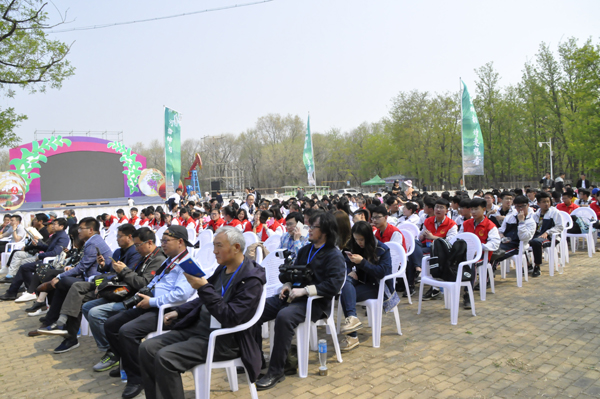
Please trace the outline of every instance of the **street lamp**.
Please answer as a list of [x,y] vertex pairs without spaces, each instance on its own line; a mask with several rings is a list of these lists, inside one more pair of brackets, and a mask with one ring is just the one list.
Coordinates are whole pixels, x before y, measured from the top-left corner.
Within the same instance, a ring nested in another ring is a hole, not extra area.
[[539,147],[541,148],[543,145],[543,144],[547,144],[549,146],[550,152],[550,169],[551,179],[553,179],[553,167],[552,158],[553,154],[552,149],[551,137],[548,142],[538,142]]

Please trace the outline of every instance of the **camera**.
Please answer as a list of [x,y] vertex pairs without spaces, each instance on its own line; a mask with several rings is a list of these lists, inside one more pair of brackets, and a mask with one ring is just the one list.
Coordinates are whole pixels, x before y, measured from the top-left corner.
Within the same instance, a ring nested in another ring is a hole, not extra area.
[[276,256],[284,259],[284,264],[279,267],[280,272],[279,277],[280,281],[284,283],[290,282],[293,288],[303,288],[312,283],[314,273],[312,269],[309,265],[294,265],[294,260],[290,251],[286,250],[285,251],[276,253]]
[[135,295],[130,298],[123,300],[123,305],[128,309],[132,308],[144,299],[138,294],[141,294],[152,297],[153,295],[151,290],[146,287],[145,287],[141,289],[140,289]]

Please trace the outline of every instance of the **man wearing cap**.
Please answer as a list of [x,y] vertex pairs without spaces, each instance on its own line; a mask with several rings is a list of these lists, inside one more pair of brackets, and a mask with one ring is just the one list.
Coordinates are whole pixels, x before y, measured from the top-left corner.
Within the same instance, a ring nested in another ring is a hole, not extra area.
[[[12,277],[15,276],[21,265],[35,261],[36,259],[35,255],[42,250],[38,245],[38,241],[30,238],[30,242],[22,249],[24,250],[12,251],[12,252],[7,263],[9,266],[7,275],[0,283],[12,283]],[[37,213],[31,223],[32,226],[39,232],[42,237],[41,242],[48,242],[49,234],[46,225],[49,219],[47,215],[43,213]]]
[[[104,325],[106,337],[110,345],[110,351],[121,359],[122,366],[127,375],[127,384],[122,394],[122,398],[132,398],[138,395],[143,389],[138,352],[141,341],[147,334],[156,331],[158,319],[158,308],[163,305],[173,304],[174,307],[186,301],[194,293],[181,268],[177,266],[191,257],[186,247],[193,246],[188,240],[188,235],[185,227],[178,225],[171,225],[165,232],[161,240],[161,248],[168,257],[158,270],[155,276],[145,289],[140,290],[138,297],[142,299],[133,308],[117,314],[109,318]],[[119,378],[119,369],[114,368],[110,375]],[[150,291],[151,295],[144,295],[142,291]]]

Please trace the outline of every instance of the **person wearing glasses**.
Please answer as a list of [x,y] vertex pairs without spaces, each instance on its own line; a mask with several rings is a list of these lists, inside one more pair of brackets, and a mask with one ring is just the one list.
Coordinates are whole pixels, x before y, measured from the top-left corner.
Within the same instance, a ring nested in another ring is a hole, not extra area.
[[[127,298],[132,296],[141,289],[147,286],[157,273],[161,265],[165,262],[166,256],[160,247],[156,247],[156,235],[149,227],[142,227],[133,233],[133,244],[140,257],[139,261],[132,268],[121,262],[115,262],[112,266],[120,280],[132,289]],[[119,358],[110,350],[110,346],[105,334],[104,325],[107,319],[118,313],[127,310],[122,301],[118,302],[110,302],[102,297],[85,303],[81,309],[88,322],[99,350],[106,352],[97,364],[93,366],[93,370],[99,372],[106,371],[119,365]]]
[[[140,292],[136,294],[140,301],[136,303],[135,307],[118,313],[107,320],[104,325],[106,336],[110,346],[110,351],[116,356],[120,358],[122,369],[127,373],[127,384],[122,394],[122,398],[132,398],[138,395],[143,389],[141,371],[139,361],[139,347],[143,338],[150,333],[156,331],[160,306],[184,302],[192,296],[195,291],[187,280],[179,264],[188,260],[191,256],[188,252],[187,247],[194,247],[189,241],[186,227],[178,225],[171,225],[165,232],[161,240],[161,248],[168,257],[162,264],[151,282],[143,290],[150,291],[152,295],[145,295]],[[120,377],[120,370],[116,367],[108,374],[113,377]]]
[[[297,370],[285,370],[286,359],[290,350],[295,328],[304,321],[306,316],[307,300],[309,296],[318,296],[323,297],[313,301],[311,318],[314,322],[327,316],[331,308],[331,301],[340,291],[346,277],[346,265],[341,252],[337,248],[337,223],[335,217],[330,213],[316,212],[309,220],[309,227],[308,244],[300,249],[294,265],[308,265],[313,273],[312,284],[302,287],[293,288],[293,281],[287,281],[285,274],[280,274],[280,280],[284,284],[280,293],[267,299],[264,311],[257,325],[275,319],[275,334],[267,373],[256,382],[257,390],[266,390],[272,388],[278,383],[285,380],[285,373],[292,374]],[[259,328],[255,339],[262,344]]]
[[119,248],[117,248],[110,258],[105,258],[101,255],[97,255],[98,268],[103,274],[99,275],[92,281],[83,281],[75,282],[70,288],[59,310],[60,314],[57,322],[50,326],[39,330],[40,334],[45,335],[56,335],[65,337],[62,343],[54,351],[54,353],[65,353],[80,346],[77,339],[77,334],[80,327],[81,316],[81,310],[83,303],[96,299],[98,294],[97,288],[103,280],[109,278],[108,273],[113,270],[113,266],[118,268],[117,264],[134,267],[140,260],[140,255],[135,249],[132,236],[137,231],[133,225],[127,223],[118,227],[117,234],[117,241]]
[[294,260],[297,255],[299,250],[307,244],[308,240],[303,228],[302,218],[302,214],[298,212],[292,212],[286,217],[285,221],[286,233],[282,235],[280,242],[280,248],[290,251]]

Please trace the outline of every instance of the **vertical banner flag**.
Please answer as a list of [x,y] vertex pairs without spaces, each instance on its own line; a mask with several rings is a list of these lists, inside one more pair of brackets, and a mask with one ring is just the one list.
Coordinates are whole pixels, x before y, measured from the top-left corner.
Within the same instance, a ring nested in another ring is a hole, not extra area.
[[311,185],[316,186],[315,173],[315,167],[314,163],[313,152],[312,139],[310,129],[310,116],[308,116],[307,126],[307,130],[306,134],[303,155],[303,160],[308,176],[308,184]]
[[467,90],[466,84],[462,82],[463,86],[462,101],[462,134],[463,156],[463,175],[484,175],[484,156],[483,139],[476,112],[469,94]]
[[166,107],[165,108],[165,164],[166,194],[167,198],[174,193],[179,184],[181,171],[181,145],[180,136],[181,130],[180,125],[181,115],[177,112]]

